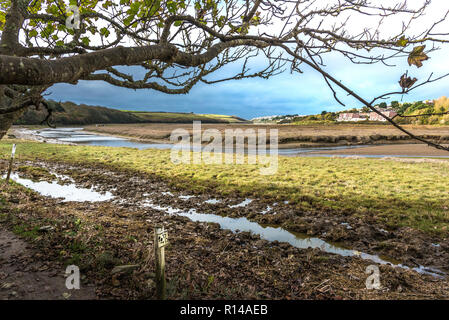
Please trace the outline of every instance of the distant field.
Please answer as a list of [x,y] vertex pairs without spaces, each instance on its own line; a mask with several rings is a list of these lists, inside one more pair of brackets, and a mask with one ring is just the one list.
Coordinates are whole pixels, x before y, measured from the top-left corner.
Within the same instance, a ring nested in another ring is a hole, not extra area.
[[[223,133],[225,129],[253,129],[257,132],[257,129],[279,129],[279,142],[282,144],[311,144],[330,145],[339,144],[343,145],[348,144],[370,144],[393,143],[411,143],[409,137],[393,127],[388,125],[335,124],[302,126],[288,125],[260,125],[232,123],[234,124],[202,124],[202,130],[211,129],[217,129]],[[192,132],[192,124],[160,124],[153,123],[149,124],[138,124],[108,125],[100,127],[90,126],[86,127],[86,130],[99,132],[109,134],[122,135],[139,139],[148,140],[168,140],[172,131],[178,127]],[[439,141],[449,141],[449,126],[440,126],[406,125],[407,129],[420,136]]]
[[[70,102],[59,102],[48,100],[49,107],[52,111],[52,122],[56,125],[83,125],[109,123],[135,123],[143,121],[140,118],[131,113],[124,112],[114,109],[98,106],[80,105]],[[37,125],[41,124],[48,114],[47,111],[42,108],[38,110],[30,108],[14,123],[20,125]]]
[[140,118],[145,122],[158,123],[183,123],[195,121],[199,121],[211,123],[236,123],[245,122],[246,120],[238,117],[226,115],[210,114],[179,113],[173,112],[157,112],[135,111],[131,111],[121,110],[124,112],[130,113]]

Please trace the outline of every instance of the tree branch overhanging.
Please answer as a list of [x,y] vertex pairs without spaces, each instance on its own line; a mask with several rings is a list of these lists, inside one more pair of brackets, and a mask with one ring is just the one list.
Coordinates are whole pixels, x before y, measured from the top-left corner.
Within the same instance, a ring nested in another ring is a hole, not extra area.
[[[401,131],[418,140],[440,149],[449,149],[417,137],[377,110],[373,105],[376,100],[395,94],[406,94],[417,87],[445,78],[443,76],[414,85],[414,79],[404,78],[403,90],[382,95],[369,102],[325,71],[325,55],[333,52],[341,55],[351,63],[392,65],[390,60],[415,56],[414,60],[418,68],[438,46],[449,42],[449,34],[443,26],[449,14],[449,8],[435,21],[422,31],[412,34],[411,29],[423,15],[430,4],[430,0],[423,0],[420,5],[409,7],[409,1],[393,1],[387,5],[376,5],[366,0],[346,0],[321,2],[305,0],[291,1],[218,1],[156,2],[150,1],[100,6],[96,1],[82,2],[81,26],[79,30],[68,30],[65,26],[67,8],[62,2],[54,1],[57,10],[51,7],[51,0],[45,6],[29,0],[13,0],[11,6],[5,7],[6,17],[0,41],[0,86],[7,98],[16,101],[15,106],[0,107],[0,112],[7,112],[32,102],[24,93],[10,92],[10,86],[47,86],[60,82],[75,83],[80,80],[93,81],[104,81],[113,85],[134,89],[152,89],[171,94],[186,94],[198,81],[209,84],[254,77],[268,78],[281,72],[289,64],[291,72],[302,72],[301,65],[307,65],[321,74],[337,101],[342,104],[334,87],[338,87],[383,117]],[[225,66],[242,60],[242,70],[231,76],[209,79],[212,75]],[[123,65],[144,67],[146,73],[141,80],[116,68]],[[382,27],[397,16],[404,20],[402,25],[391,29],[387,38],[382,35]],[[350,27],[352,16],[362,17],[367,26],[358,29]],[[254,71],[250,64],[263,55],[268,63]],[[368,27],[370,19],[376,23]]]

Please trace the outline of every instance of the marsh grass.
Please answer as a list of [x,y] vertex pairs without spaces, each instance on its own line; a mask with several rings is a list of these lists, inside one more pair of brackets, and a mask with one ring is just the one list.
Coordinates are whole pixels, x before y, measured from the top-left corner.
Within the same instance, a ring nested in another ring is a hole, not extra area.
[[162,179],[175,188],[189,191],[193,193],[215,193],[225,197],[252,197],[268,203],[288,200],[298,211],[302,210],[315,212],[319,214],[323,212],[361,217],[372,216],[378,221],[391,227],[407,226],[427,232],[444,235],[448,233],[449,219],[449,163],[412,163],[390,160],[294,157],[279,157],[279,170],[275,175],[265,176],[259,174],[259,165],[241,165],[223,164],[217,165],[173,164],[170,159],[170,150],[116,148],[104,147],[56,145],[21,141],[3,140],[0,144],[0,158],[8,159],[12,142],[18,143],[17,158],[24,160],[43,160],[88,165],[104,165],[116,169],[149,174]]

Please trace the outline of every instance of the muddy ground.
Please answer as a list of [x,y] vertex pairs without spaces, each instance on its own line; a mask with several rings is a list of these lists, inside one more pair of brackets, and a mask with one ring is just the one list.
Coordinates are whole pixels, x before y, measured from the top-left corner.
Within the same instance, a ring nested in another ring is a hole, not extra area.
[[[155,294],[152,229],[156,225],[164,225],[169,231],[170,244],[166,250],[167,263],[168,295],[170,299],[414,299],[449,298],[449,283],[446,277],[439,278],[392,266],[380,265],[382,289],[378,290],[366,290],[366,267],[374,263],[357,257],[345,257],[324,252],[318,249],[298,249],[287,243],[269,242],[249,233],[236,233],[220,229],[219,224],[191,222],[188,218],[169,214],[142,205],[147,199],[156,204],[184,209],[196,208],[200,212],[236,217],[244,217],[264,225],[281,226],[291,231],[303,233],[342,245],[348,248],[387,257],[392,261],[412,267],[422,265],[448,271],[449,241],[445,238],[438,238],[407,228],[390,229],[378,223],[374,216],[368,215],[362,219],[328,212],[317,213],[299,212],[287,203],[272,203],[266,199],[256,199],[245,207],[229,208],[245,200],[231,196],[215,204],[203,203],[208,199],[221,197],[211,194],[198,194],[187,200],[178,198],[179,195],[193,195],[186,191],[173,190],[155,177],[115,171],[101,167],[75,167],[61,164],[18,162],[15,167],[41,167],[45,170],[22,169],[20,175],[37,180],[54,180],[47,170],[72,177],[80,187],[97,186],[98,190],[112,192],[116,199],[104,202],[65,202],[14,188],[1,186],[0,195],[5,203],[1,210],[0,224],[28,242],[30,249],[40,253],[35,259],[56,268],[53,272],[61,272],[67,264],[79,264],[84,277],[83,285],[96,288],[96,298],[153,299]],[[135,264],[139,266],[124,273],[112,273],[114,266]],[[11,295],[13,288],[0,287],[1,297],[17,299],[22,297]],[[51,231],[40,232],[40,228],[51,225]],[[17,269],[20,265],[13,260],[8,262]],[[0,162],[0,170],[5,171],[6,162]],[[262,215],[269,205],[273,209]],[[2,242],[0,252],[4,251]]]
[[[429,157],[434,156],[438,157],[441,156],[448,157],[449,153],[444,150],[439,150],[435,148],[422,144],[394,144],[396,145],[391,145],[373,146],[356,148],[352,149],[336,150],[331,150],[323,152],[319,151],[310,152],[310,154],[317,154],[322,153],[340,155],[379,155],[402,156],[422,156]],[[447,147],[449,145],[443,145]]]
[[[202,131],[209,129],[217,129],[224,135],[224,130],[229,129],[234,130],[239,128],[243,130],[252,129],[256,132],[260,129],[264,129],[268,132],[272,129],[278,129],[279,143],[280,148],[308,147],[354,145],[362,145],[371,144],[375,145],[386,144],[416,143],[416,141],[397,129],[391,126],[383,124],[368,124],[336,123],[338,124],[314,125],[277,125],[255,124],[201,124]],[[182,129],[187,130],[191,135],[193,129],[191,124],[175,124],[154,123],[150,124],[114,124],[97,127],[98,126],[85,126],[87,131],[131,138],[143,141],[169,143],[170,141],[170,136],[174,129]],[[406,125],[403,127],[420,137],[441,143],[447,143],[449,140],[449,126],[413,125]]]
[[96,298],[95,288],[91,285],[84,285],[78,290],[68,290],[65,284],[66,280],[64,267],[61,263],[45,260],[41,252],[10,231],[0,227],[0,300],[11,299],[41,300],[94,299]]

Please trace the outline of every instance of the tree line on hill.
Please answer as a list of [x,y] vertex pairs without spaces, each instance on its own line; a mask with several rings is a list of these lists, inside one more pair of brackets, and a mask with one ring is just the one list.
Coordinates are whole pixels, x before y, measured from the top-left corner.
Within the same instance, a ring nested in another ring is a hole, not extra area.
[[215,117],[190,113],[163,113],[164,117],[160,116],[163,112],[130,112],[118,110],[100,106],[92,106],[70,102],[58,102],[51,100],[47,100],[48,108],[42,109],[29,108],[15,123],[17,125],[41,125],[50,114],[49,123],[60,126],[69,125],[115,124],[150,123],[190,123],[195,120],[201,121],[204,123],[229,123],[230,121],[241,122],[247,121],[244,119],[232,116],[226,117]]

